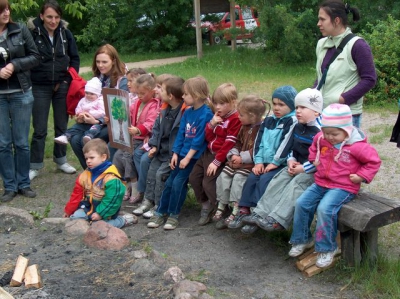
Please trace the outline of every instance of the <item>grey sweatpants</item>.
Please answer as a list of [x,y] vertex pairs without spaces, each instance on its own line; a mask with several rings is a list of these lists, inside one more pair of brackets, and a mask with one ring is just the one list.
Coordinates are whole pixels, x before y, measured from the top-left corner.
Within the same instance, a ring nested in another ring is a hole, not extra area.
[[152,160],[147,174],[146,183],[146,189],[144,194],[144,198],[154,202],[155,206],[159,204],[164,187],[165,183],[168,178],[170,174],[171,170],[169,163],[169,161],[163,161],[159,160],[158,156],[155,156]]
[[280,223],[287,230],[292,224],[296,200],[303,192],[308,187],[314,182],[314,174],[301,173],[295,176],[291,176],[288,172],[288,168],[286,166],[272,178],[265,192],[257,204],[257,205],[253,212],[254,212],[264,218],[270,216]]
[[227,204],[230,202],[239,202],[241,197],[242,193],[243,186],[248,176],[249,175],[244,175],[240,173],[235,173],[233,177],[229,175],[224,172],[221,172],[217,179],[216,184],[216,188],[217,200],[223,204]]

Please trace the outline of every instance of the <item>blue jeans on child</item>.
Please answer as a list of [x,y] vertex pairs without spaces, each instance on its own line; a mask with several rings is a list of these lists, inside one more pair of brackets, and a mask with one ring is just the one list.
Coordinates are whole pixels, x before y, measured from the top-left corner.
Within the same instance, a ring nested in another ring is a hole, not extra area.
[[165,184],[164,190],[163,190],[159,205],[156,212],[159,217],[166,214],[169,216],[178,216],[180,212],[186,198],[187,192],[187,187],[189,179],[189,176],[193,168],[197,161],[196,159],[191,159],[187,166],[183,169],[179,169],[179,164],[183,157],[179,157],[177,164],[174,170],[171,171],[170,175]]
[[142,141],[136,140],[134,142],[134,146],[133,161],[136,171],[138,178],[137,191],[141,193],[144,193],[146,189],[146,180],[148,171],[152,158],[148,158],[148,153],[146,150],[142,149],[143,143]]
[[[113,226],[118,228],[122,228],[125,224],[125,221],[123,217],[119,216],[117,218],[108,220],[104,220],[104,221]],[[71,221],[72,220],[80,219],[89,220],[89,218],[83,209],[77,209],[70,217]]]
[[336,239],[337,231],[337,223],[338,213],[343,205],[353,199],[356,195],[338,188],[332,189],[322,187],[314,183],[304,191],[302,195],[297,199],[295,209],[293,226],[293,230],[290,241],[292,245],[309,243],[312,239],[310,228],[316,210],[317,216],[317,222],[315,236],[315,252],[325,252],[334,251],[337,247]]

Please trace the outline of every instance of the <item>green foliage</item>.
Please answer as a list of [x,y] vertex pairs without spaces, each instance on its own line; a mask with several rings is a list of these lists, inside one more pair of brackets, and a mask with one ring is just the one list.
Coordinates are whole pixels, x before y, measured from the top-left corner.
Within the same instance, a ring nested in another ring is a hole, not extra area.
[[378,77],[378,81],[375,87],[368,95],[368,100],[366,104],[370,102],[377,104],[378,103],[384,103],[390,101],[397,101],[400,94],[400,76],[398,68],[398,65],[400,61],[400,39],[398,38],[400,34],[400,20],[395,20],[390,14],[387,19],[379,21],[376,25],[369,24],[363,33],[363,37],[367,40],[371,47],[373,53]]
[[44,211],[42,215],[39,211],[29,211],[29,215],[30,214],[33,216],[34,220],[41,220],[48,217],[48,216],[50,212],[53,207],[53,203],[51,202],[49,202],[46,206]]
[[113,118],[121,122],[126,121],[127,121],[127,111],[125,103],[120,99],[115,97],[111,102],[111,111]]

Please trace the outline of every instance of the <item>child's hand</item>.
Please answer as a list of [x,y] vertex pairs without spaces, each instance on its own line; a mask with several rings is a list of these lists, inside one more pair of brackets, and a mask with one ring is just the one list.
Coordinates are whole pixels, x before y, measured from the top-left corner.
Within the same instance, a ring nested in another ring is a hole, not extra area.
[[104,117],[104,123],[107,124],[108,124],[110,120],[109,117],[105,116]]
[[64,212],[63,214],[63,218],[68,218],[71,216],[69,215],[68,214]]
[[304,170],[303,165],[299,163],[300,164],[295,165],[294,167],[289,169],[289,174],[293,176],[297,175],[304,172]]
[[97,221],[102,220],[102,217],[96,212],[92,214],[91,217],[92,221]]
[[186,167],[189,163],[190,162],[190,158],[184,157],[186,158],[184,158],[180,161],[179,168],[182,169],[186,168]]
[[255,164],[255,165],[252,170],[255,175],[262,175],[260,174],[264,173],[264,165],[260,163],[261,164]]
[[242,158],[238,155],[232,155],[231,160],[232,163],[235,164],[242,164]]
[[218,168],[218,166],[213,163],[210,163],[207,169],[207,176],[210,176],[215,175],[216,171]]
[[151,158],[154,156],[157,151],[157,148],[156,147],[152,147],[148,152],[148,157]]
[[135,136],[139,134],[138,133],[139,131],[136,127],[132,126],[128,128],[128,131],[131,136]]
[[219,116],[217,111],[214,116],[211,120],[212,121],[210,121],[213,126],[215,126],[223,121],[222,117]]
[[350,180],[355,184],[359,184],[363,182],[364,180],[365,179],[356,174],[350,174]]
[[300,166],[298,165],[302,166],[299,162],[291,160],[289,160],[288,163],[288,173],[292,176],[293,176],[299,173],[299,169],[296,169]]
[[175,153],[174,153],[171,159],[170,163],[170,167],[173,171],[174,170],[177,164],[178,159],[178,155]]
[[278,168],[278,166],[274,164],[271,163],[267,165],[264,170],[264,173],[266,173],[277,168]]

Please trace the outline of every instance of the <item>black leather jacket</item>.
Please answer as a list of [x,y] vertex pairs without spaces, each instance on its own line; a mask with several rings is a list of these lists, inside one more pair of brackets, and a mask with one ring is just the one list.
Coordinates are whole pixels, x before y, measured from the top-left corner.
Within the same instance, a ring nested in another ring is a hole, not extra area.
[[[31,86],[30,69],[31,69],[39,64],[39,53],[37,49],[30,33],[26,26],[22,24],[12,23],[7,23],[8,34],[6,40],[8,50],[9,54],[10,60],[14,67],[14,72],[12,76],[17,76],[20,87],[24,91],[28,90]],[[5,85],[2,85],[2,89],[3,89]]]
[[63,20],[61,20],[59,25],[54,32],[53,43],[51,43],[50,39],[41,19],[38,17],[34,19],[29,19],[27,25],[33,37],[35,43],[40,54],[40,65],[32,69],[32,80],[34,84],[43,85],[47,85],[56,84],[65,81],[70,82],[71,78],[68,72],[68,68],[72,67],[79,73],[80,60],[76,43],[71,31],[66,28],[68,23]]

